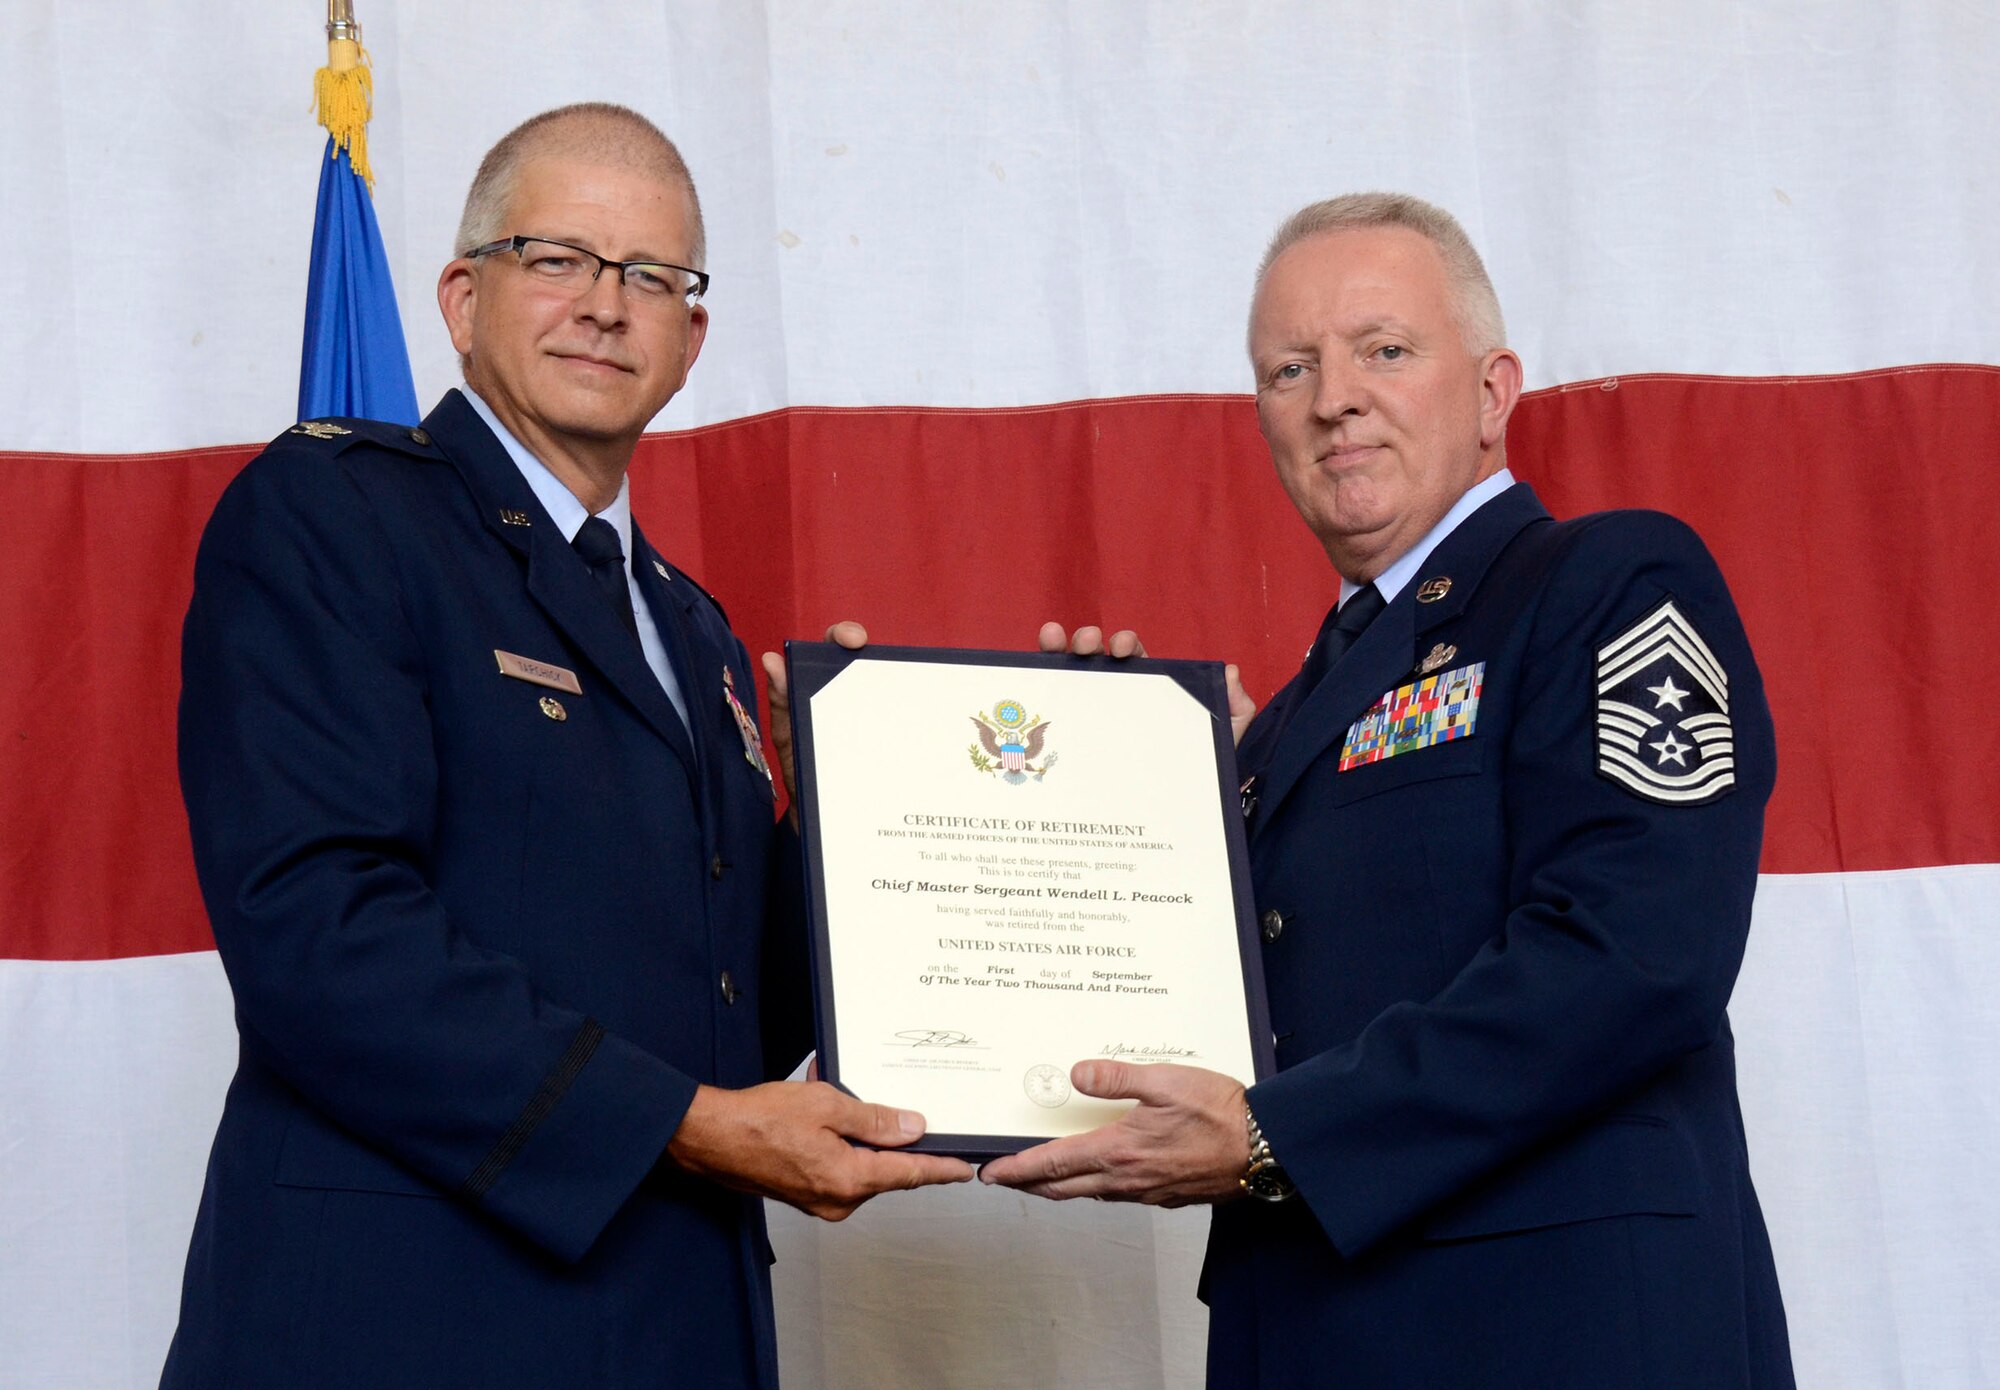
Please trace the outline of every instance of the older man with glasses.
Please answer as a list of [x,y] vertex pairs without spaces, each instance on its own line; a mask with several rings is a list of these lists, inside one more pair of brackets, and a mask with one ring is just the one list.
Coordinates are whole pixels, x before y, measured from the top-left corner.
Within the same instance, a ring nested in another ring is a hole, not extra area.
[[282,436],[229,487],[204,534],[185,634],[179,756],[199,876],[236,1002],[242,1050],[210,1161],[165,1386],[773,1386],[776,1373],[761,1196],[837,1220],[879,1191],[970,1177],[958,1161],[893,1151],[922,1133],[922,1116],[863,1104],[819,1083],[772,1082],[804,1054],[809,1027],[794,839],[773,824],[773,787],[747,655],[715,601],[651,547],[631,519],[627,469],[643,428],[684,383],[707,329],[702,221],[694,186],[675,146],[633,111],[594,103],[536,116],[500,141],[479,168],[437,297],[466,376],[417,429],[360,420],[306,422]]

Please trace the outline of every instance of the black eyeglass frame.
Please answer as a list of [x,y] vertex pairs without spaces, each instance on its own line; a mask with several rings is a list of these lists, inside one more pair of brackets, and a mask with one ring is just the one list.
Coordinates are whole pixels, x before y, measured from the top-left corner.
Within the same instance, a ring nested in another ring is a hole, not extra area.
[[679,272],[694,278],[693,288],[681,296],[690,306],[700,300],[709,288],[710,277],[707,272],[656,260],[619,261],[604,257],[586,248],[548,237],[517,234],[464,252],[465,259],[475,259],[505,251],[521,253],[529,242],[539,242],[572,251],[597,262],[597,269],[591,276],[594,285],[606,268],[617,269],[621,288],[630,288],[625,273],[632,267],[655,267]]

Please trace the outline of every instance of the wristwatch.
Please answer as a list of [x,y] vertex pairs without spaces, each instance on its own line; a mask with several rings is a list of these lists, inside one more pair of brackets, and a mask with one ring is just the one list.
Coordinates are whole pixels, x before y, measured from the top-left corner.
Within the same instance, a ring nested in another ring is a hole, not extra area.
[[1242,1189],[1251,1196],[1269,1202],[1282,1201],[1293,1196],[1297,1189],[1275,1158],[1258,1122],[1246,1105],[1246,1119],[1250,1148],[1249,1160],[1244,1173],[1239,1180]]

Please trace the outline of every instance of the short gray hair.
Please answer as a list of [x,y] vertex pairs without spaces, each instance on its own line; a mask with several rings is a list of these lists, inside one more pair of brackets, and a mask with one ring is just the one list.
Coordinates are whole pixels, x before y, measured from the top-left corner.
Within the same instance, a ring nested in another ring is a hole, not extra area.
[[1400,227],[1419,233],[1432,243],[1444,261],[1451,290],[1452,311],[1466,349],[1477,356],[1506,345],[1505,327],[1497,296],[1480,256],[1457,219],[1441,208],[1410,195],[1382,192],[1347,194],[1308,205],[1290,216],[1271,240],[1257,271],[1256,286],[1260,288],[1270,267],[1281,254],[1300,242],[1322,234],[1378,227]]
[[518,231],[503,226],[522,167],[539,158],[559,158],[635,171],[685,189],[691,226],[690,269],[705,269],[705,231],[698,198],[689,170],[677,147],[652,122],[629,108],[611,103],[591,102],[560,107],[530,118],[503,137],[483,158],[467,196],[454,248],[457,256]]

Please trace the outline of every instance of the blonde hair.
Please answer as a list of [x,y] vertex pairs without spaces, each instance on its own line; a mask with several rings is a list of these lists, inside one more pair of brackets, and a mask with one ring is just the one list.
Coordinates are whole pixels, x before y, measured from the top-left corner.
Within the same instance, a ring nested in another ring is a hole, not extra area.
[[1259,266],[1255,284],[1259,288],[1274,260],[1299,242],[1326,233],[1377,227],[1401,227],[1418,233],[1430,241],[1443,259],[1451,289],[1452,311],[1466,349],[1477,356],[1506,345],[1505,328],[1497,296],[1479,254],[1457,220],[1441,208],[1410,195],[1380,192],[1347,194],[1308,205],[1291,215],[1274,235]]

